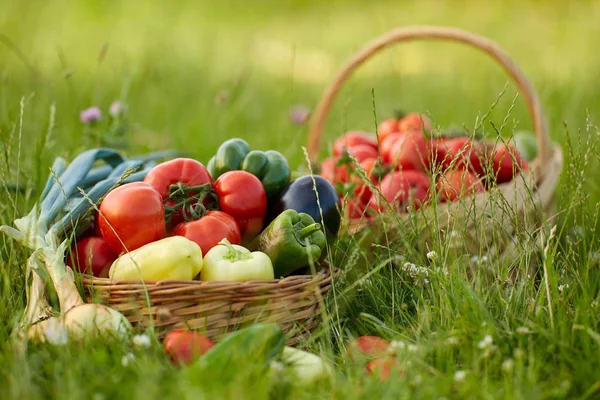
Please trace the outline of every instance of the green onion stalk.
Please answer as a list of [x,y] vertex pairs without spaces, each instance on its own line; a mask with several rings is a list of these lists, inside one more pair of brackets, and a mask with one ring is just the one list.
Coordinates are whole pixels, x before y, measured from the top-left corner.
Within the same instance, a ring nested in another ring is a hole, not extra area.
[[[176,156],[172,151],[146,154],[132,159],[127,159],[113,149],[101,148],[82,152],[69,165],[63,158],[57,158],[52,166],[50,175],[39,199],[29,214],[14,221],[14,227],[3,225],[0,230],[33,251],[27,262],[25,277],[32,282],[27,288],[27,305],[19,325],[14,333],[21,342],[28,339],[56,344],[66,343],[69,339],[81,341],[97,337],[123,339],[131,332],[131,325],[120,312],[100,304],[85,303],[76,287],[73,272],[64,262],[65,251],[69,245],[68,231],[79,223],[106,194],[115,187],[128,182],[142,181],[150,169],[156,164],[156,160]],[[59,302],[60,314],[56,315],[47,300],[45,283],[49,281],[54,286]],[[105,165],[92,168],[98,161],[104,161]]]

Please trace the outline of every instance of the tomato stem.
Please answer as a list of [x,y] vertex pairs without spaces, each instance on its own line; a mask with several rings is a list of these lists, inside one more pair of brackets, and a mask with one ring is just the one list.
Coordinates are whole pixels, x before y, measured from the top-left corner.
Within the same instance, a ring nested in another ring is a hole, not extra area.
[[[203,204],[207,196],[213,200],[208,204],[213,203],[211,209],[218,209],[218,199],[210,183],[194,186],[188,186],[180,182],[169,187],[169,197],[164,200],[165,208],[165,217],[168,222],[180,211],[185,221],[189,222],[195,220],[202,218],[207,213],[207,205]],[[170,202],[176,202],[172,205],[166,205]]]

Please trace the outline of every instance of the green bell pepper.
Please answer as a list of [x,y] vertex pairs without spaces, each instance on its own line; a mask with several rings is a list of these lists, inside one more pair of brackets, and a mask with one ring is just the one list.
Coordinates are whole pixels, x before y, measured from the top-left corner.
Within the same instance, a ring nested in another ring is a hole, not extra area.
[[268,199],[272,199],[276,197],[286,188],[290,181],[291,172],[286,158],[280,153],[274,150],[260,151],[255,150],[249,152],[246,156],[242,164],[241,169],[250,173],[258,177],[262,182]]
[[317,261],[321,256],[322,252],[326,245],[326,238],[320,224],[315,222],[310,215],[290,209],[284,211],[269,224],[260,235],[255,238],[249,247],[268,255],[272,262],[275,278],[288,275],[298,269],[309,265],[310,260]]
[[208,161],[207,168],[213,180],[215,180],[221,175],[229,171],[235,170],[239,170],[246,155],[250,152],[250,148],[247,142],[239,138],[233,138],[222,143],[213,159]]

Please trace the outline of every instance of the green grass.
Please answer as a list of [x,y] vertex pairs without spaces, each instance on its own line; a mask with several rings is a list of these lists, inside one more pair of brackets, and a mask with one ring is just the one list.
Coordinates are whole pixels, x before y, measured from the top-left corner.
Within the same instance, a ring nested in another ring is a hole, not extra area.
[[[202,2],[183,1],[155,6],[143,1],[112,2],[3,1],[0,9],[0,162],[0,224],[8,224],[30,210],[56,156],[71,158],[94,144],[79,121],[79,111],[96,104],[106,114],[112,101],[119,98],[129,106],[128,154],[168,148],[179,149],[206,163],[223,139],[242,136],[255,148],[275,148],[287,156],[294,169],[303,168],[307,126],[290,124],[287,112],[298,103],[312,108],[339,65],[365,43],[397,26],[415,24],[454,25],[486,36],[500,44],[514,59],[537,88],[554,142],[562,145],[566,164],[556,196],[559,216],[556,233],[545,246],[545,272],[513,282],[488,281],[482,272],[469,279],[470,254],[443,238],[433,247],[440,259],[428,261],[411,228],[394,221],[391,235],[402,231],[405,241],[343,236],[331,254],[344,273],[328,302],[328,319],[310,345],[337,365],[333,385],[293,392],[289,398],[331,397],[342,398],[597,398],[600,394],[600,328],[598,319],[600,296],[598,222],[598,131],[593,125],[600,110],[598,2],[509,1],[325,2]],[[374,130],[373,101],[378,120],[390,116],[397,107],[431,113],[437,125],[464,124],[472,128],[503,91],[507,78],[488,58],[454,43],[410,43],[390,49],[368,62],[342,91],[326,126],[327,142],[348,129]],[[3,343],[0,354],[0,383],[3,398],[201,398],[202,390],[246,398],[285,397],[265,379],[246,382],[240,366],[240,382],[222,382],[215,376],[192,379],[169,365],[158,343],[147,349],[134,349],[129,343],[63,348],[35,347],[22,356]],[[344,341],[359,334],[372,334],[414,345],[398,356],[407,371],[384,384],[368,378],[344,356]],[[25,303],[23,272],[28,252],[3,235],[0,253],[0,342],[5,342],[21,314]],[[506,118],[505,134],[532,127],[522,101],[511,84],[483,125],[489,133]],[[488,265],[497,277],[506,278],[510,267],[523,270],[541,257],[539,246],[520,253],[517,265],[509,266],[489,258]],[[428,283],[414,282],[401,268],[405,261],[428,268]],[[27,189],[19,194],[4,186],[18,182]],[[121,360],[131,351],[136,360],[126,365]],[[482,342],[487,334],[494,342]]]

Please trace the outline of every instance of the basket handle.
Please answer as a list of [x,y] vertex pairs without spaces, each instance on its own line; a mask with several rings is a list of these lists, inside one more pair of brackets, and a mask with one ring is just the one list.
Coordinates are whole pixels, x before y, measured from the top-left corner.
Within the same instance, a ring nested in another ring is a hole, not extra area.
[[395,43],[411,41],[417,39],[440,39],[459,42],[475,47],[485,53],[498,62],[516,85],[524,98],[532,121],[538,144],[538,158],[542,165],[548,164],[551,156],[549,135],[539,99],[535,90],[530,82],[505,51],[492,41],[484,37],[465,31],[450,27],[422,26],[414,26],[395,29],[369,43],[352,57],[338,72],[334,79],[323,93],[310,122],[307,149],[310,161],[317,162],[321,141],[323,128],[333,102],[345,81],[350,77],[354,70],[379,51]]

